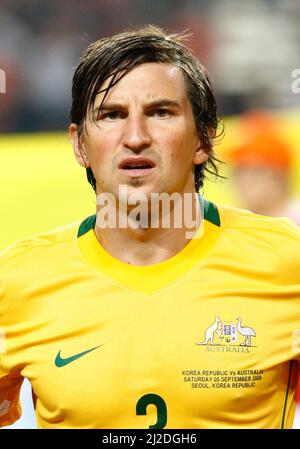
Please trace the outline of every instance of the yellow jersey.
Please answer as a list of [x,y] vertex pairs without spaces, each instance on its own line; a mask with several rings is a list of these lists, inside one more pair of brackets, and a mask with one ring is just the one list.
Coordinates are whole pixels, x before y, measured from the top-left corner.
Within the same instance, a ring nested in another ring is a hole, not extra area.
[[287,219],[276,219],[256,215],[247,211],[205,201],[204,234],[201,239],[197,233],[178,254],[163,262],[147,266],[132,266],[113,257],[102,248],[94,232],[95,216],[88,217],[81,223],[75,223],[24,239],[12,245],[0,254],[0,426],[10,425],[20,417],[19,391],[24,377],[30,380],[38,428],[191,428],[292,428],[300,357],[300,230]]

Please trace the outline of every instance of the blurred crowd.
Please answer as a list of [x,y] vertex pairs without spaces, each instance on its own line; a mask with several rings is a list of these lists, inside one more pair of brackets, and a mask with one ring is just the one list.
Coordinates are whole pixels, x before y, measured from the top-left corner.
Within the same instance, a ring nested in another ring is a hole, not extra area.
[[221,115],[236,114],[253,107],[278,108],[290,108],[299,105],[299,97],[291,92],[291,73],[298,65],[300,42],[300,2],[296,0],[250,0],[252,2],[233,0],[143,0],[37,0],[0,0],[0,69],[6,72],[6,94],[0,94],[0,132],[15,132],[65,129],[69,120],[70,96],[72,75],[82,52],[90,42],[130,26],[154,23],[172,31],[191,30],[193,34],[189,41],[189,45],[208,68],[212,76]]

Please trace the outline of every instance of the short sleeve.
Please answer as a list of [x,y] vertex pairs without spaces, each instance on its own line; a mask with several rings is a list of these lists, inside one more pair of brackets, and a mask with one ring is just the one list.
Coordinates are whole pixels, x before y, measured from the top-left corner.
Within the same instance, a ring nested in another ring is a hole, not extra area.
[[[3,357],[0,353],[0,427],[8,426],[12,424],[20,418],[21,414],[20,395],[20,391],[22,383],[24,379],[23,377],[12,372],[6,372],[6,371],[3,365]],[[0,337],[0,339],[3,339],[3,333]],[[3,341],[2,344],[3,347]]]
[[20,373],[20,369],[14,364],[10,364],[8,360],[10,343],[8,338],[9,332],[9,327],[7,327],[12,316],[9,306],[10,301],[6,292],[7,288],[6,276],[3,271],[3,261],[6,262],[6,257],[0,252],[0,427],[11,425],[20,418],[21,414],[20,397],[20,391],[24,378]]

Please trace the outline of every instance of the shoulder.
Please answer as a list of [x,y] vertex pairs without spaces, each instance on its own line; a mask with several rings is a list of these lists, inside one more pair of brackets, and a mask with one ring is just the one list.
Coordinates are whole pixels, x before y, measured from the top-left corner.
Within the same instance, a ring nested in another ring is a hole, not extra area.
[[15,242],[1,251],[0,252],[0,270],[4,270],[9,267],[20,263],[24,264],[33,260],[34,257],[38,257],[45,254],[45,252],[50,252],[54,249],[61,247],[76,239],[80,222],[81,221],[57,227],[52,230],[46,232],[35,234],[19,240]]
[[223,205],[217,205],[221,220],[221,225],[225,235],[230,242],[240,249],[246,250],[248,248],[250,252],[273,254],[294,267],[298,268],[300,273],[300,228],[287,218],[277,218],[258,215],[246,210]]
[[65,279],[66,273],[75,271],[74,266],[75,260],[75,269],[78,256],[77,247],[76,243],[78,230],[80,222],[58,227],[52,230],[27,237],[17,241],[5,249],[0,254],[0,314],[2,326],[4,322],[8,323],[22,320],[33,316],[36,310],[39,310],[35,301],[40,301],[44,294],[54,288],[56,282],[60,282]]
[[247,210],[224,205],[217,205],[219,211],[221,216],[223,227],[227,229],[234,229],[244,231],[246,232],[251,230],[263,233],[265,232],[273,234],[271,235],[279,234],[283,237],[292,238],[296,239],[296,241],[300,239],[300,228],[293,223],[289,218],[279,217],[281,218],[265,216],[253,213]]

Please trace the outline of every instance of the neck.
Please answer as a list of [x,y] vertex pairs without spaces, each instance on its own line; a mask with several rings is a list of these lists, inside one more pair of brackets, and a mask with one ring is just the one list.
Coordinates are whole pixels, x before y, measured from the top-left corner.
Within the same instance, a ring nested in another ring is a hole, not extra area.
[[202,216],[198,196],[194,192],[190,192],[189,195],[182,195],[178,193],[175,201],[156,202],[149,201],[136,211],[132,208],[128,211],[124,205],[117,204],[116,210],[117,214],[116,227],[102,227],[100,218],[102,210],[98,207],[97,214],[97,220],[95,230],[97,238],[103,248],[112,256],[128,264],[144,266],[159,263],[172,257],[182,250],[194,236],[200,225],[200,220]]

